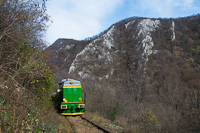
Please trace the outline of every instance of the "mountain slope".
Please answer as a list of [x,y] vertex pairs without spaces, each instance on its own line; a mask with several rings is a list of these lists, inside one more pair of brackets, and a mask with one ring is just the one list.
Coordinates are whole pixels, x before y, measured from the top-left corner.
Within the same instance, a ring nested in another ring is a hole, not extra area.
[[[113,66],[117,65],[114,59],[121,55],[121,53],[126,53],[128,49],[127,48],[131,46],[129,45],[134,45],[135,49],[133,49],[133,52],[139,54],[136,56],[140,56],[140,59],[136,62],[139,62],[137,64],[141,62],[147,62],[148,58],[148,56],[157,51],[153,50],[152,49],[154,44],[151,37],[151,32],[157,30],[155,29],[159,27],[161,21],[157,20],[144,19],[142,20],[133,20],[124,24],[125,25],[114,25],[103,35],[92,41],[83,51],[78,54],[77,55],[70,68],[69,69],[69,73],[78,73],[78,75],[84,79],[85,78],[93,79],[94,81],[96,75],[92,70],[99,67],[100,74],[99,77],[101,79],[104,77],[108,78],[108,77],[112,76],[112,74],[114,70]],[[90,74],[95,74],[94,77]],[[123,41],[125,41],[130,41],[127,43]],[[83,64],[88,64],[86,65],[81,65]],[[138,40],[137,42],[135,41]]]
[[77,52],[78,53],[85,48],[85,46],[91,41],[78,41],[70,39],[58,39],[55,43],[46,49],[45,52],[48,53],[48,61],[51,66],[51,67],[56,74],[57,78],[56,77],[56,82],[58,82],[64,78],[67,74],[66,72],[66,68],[69,68],[71,64],[76,56]]
[[[80,42],[81,47],[77,50],[68,50],[74,55],[66,66],[64,59],[68,59],[68,55],[63,54],[58,54],[57,59],[61,59],[61,68],[65,74],[79,79],[83,81],[83,88],[89,97],[87,98],[88,104],[87,109],[90,111],[96,111],[106,117],[110,118],[113,114],[112,110],[117,107],[119,110],[119,115],[128,118],[128,122],[144,132],[149,131],[185,132],[199,131],[198,125],[200,121],[198,118],[199,113],[200,77],[200,67],[200,15],[175,19],[158,19],[136,18],[130,18],[119,22],[113,25],[101,35],[89,41],[84,41]],[[59,47],[61,45],[53,44],[51,48],[54,55],[56,50],[60,53],[64,50],[64,47],[68,47],[68,44],[63,45],[63,48]],[[55,49],[56,46],[61,49]]]

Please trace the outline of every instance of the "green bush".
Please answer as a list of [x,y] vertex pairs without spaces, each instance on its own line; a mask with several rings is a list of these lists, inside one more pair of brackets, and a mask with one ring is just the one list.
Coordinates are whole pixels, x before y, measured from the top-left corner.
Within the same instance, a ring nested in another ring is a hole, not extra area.
[[119,111],[119,103],[118,101],[113,109],[113,112],[112,112],[110,120],[112,121],[112,122],[116,120],[116,117]]

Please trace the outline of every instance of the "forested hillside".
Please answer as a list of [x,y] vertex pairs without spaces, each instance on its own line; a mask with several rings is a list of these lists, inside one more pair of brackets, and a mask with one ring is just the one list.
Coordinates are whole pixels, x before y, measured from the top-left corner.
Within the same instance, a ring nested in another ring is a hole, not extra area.
[[[196,15],[187,17],[172,19],[152,19],[135,17],[123,20],[113,25],[107,30],[98,36],[88,41],[80,43],[75,42],[71,43],[65,39],[59,39],[64,43],[55,43],[47,49],[53,56],[59,59],[60,71],[68,71],[55,76],[58,78],[67,76],[82,80],[84,92],[86,92],[87,96],[86,110],[90,112],[95,112],[106,118],[108,118],[126,128],[127,132],[199,132],[200,118],[200,83],[200,15]],[[69,47],[73,55],[77,55],[72,57],[67,53],[62,53]],[[83,50],[79,52],[75,50],[78,47]],[[81,47],[85,42],[87,46]],[[68,65],[64,65],[67,61]],[[50,65],[58,65],[55,63]]]
[[[47,132],[54,131],[58,131],[59,128],[62,129],[59,124],[58,120],[63,120],[59,116],[59,114],[55,120],[56,115],[57,115],[52,105],[51,100],[51,96],[53,92],[54,84],[54,76],[49,68],[46,63],[46,58],[43,49],[45,48],[45,44],[42,39],[43,34],[44,34],[47,27],[46,23],[49,19],[49,17],[46,13],[46,9],[45,0],[1,0],[0,3],[0,112],[1,116],[0,125],[0,132],[6,133],[7,132],[39,132],[43,131]],[[71,131],[65,127],[64,131]],[[66,126],[64,123],[62,127]]]

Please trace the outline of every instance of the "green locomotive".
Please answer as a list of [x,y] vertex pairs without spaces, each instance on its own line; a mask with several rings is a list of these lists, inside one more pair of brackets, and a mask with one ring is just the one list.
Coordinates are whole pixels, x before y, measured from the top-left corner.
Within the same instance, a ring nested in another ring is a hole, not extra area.
[[64,79],[59,83],[57,91],[57,101],[58,109],[62,116],[63,115],[80,115],[84,114],[85,108],[85,103],[83,102],[81,90],[81,82],[76,80],[70,79]]

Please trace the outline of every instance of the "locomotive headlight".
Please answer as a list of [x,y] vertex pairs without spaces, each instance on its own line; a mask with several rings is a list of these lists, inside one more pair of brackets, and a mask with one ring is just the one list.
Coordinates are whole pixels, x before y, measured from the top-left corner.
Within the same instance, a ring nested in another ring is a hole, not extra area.
[[85,104],[80,104],[79,103],[78,108],[85,108]]
[[63,100],[64,102],[68,102],[67,101],[64,97]]
[[72,80],[71,79],[70,84],[74,84],[74,81]]

